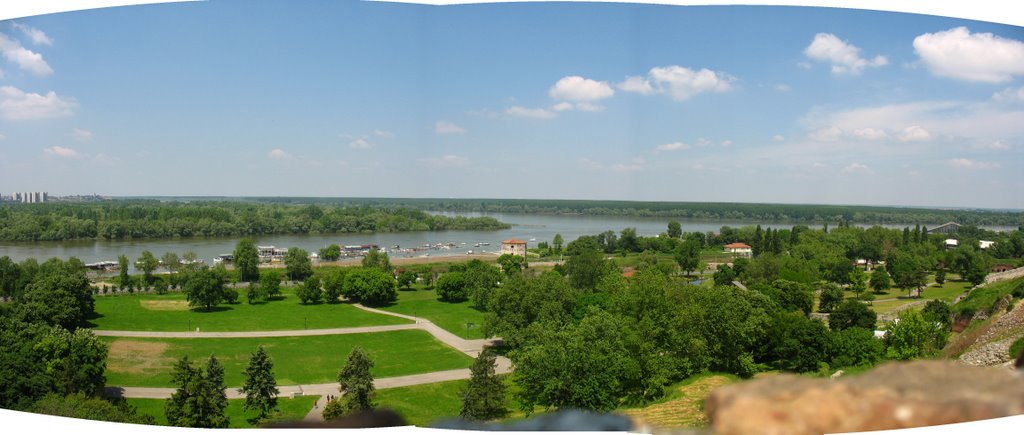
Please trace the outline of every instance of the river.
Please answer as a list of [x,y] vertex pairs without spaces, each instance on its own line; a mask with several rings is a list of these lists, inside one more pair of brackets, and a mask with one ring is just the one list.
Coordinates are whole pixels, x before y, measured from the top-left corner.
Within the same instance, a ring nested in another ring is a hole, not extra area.
[[[472,249],[475,253],[499,251],[501,240],[517,238],[527,241],[530,247],[542,241],[551,242],[555,234],[561,234],[566,243],[582,235],[595,234],[610,230],[618,232],[625,228],[634,227],[640,236],[653,236],[666,231],[668,222],[672,220],[679,221],[684,232],[716,232],[723,226],[740,227],[757,223],[733,221],[700,221],[663,218],[601,216],[583,216],[488,213],[493,217],[512,226],[505,230],[473,231],[426,231],[391,233],[369,233],[314,235],[268,235],[251,237],[258,246],[272,245],[279,248],[300,247],[312,253],[330,244],[347,245],[375,244],[388,249],[396,245],[403,249],[428,245],[453,243],[458,247],[449,249],[435,249],[409,254],[392,251],[388,254],[393,257],[416,256],[429,253],[430,257],[463,254]],[[32,257],[41,260],[53,257],[63,258],[76,257],[87,263],[117,259],[118,255],[125,255],[134,262],[146,249],[158,257],[168,251],[180,255],[190,250],[210,264],[217,255],[231,253],[240,237],[218,238],[197,238],[122,240],[92,240],[45,242],[0,242],[0,256],[8,256],[17,262]],[[791,228],[795,223],[761,223],[762,227]],[[901,228],[906,225],[884,225],[888,227]],[[471,216],[482,216],[478,213],[462,213]],[[990,228],[998,231],[1012,228]]]

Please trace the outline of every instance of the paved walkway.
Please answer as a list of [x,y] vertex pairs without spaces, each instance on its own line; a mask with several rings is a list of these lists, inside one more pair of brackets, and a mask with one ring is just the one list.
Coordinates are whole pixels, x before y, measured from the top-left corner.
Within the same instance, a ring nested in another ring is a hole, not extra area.
[[[228,338],[305,336],[368,333],[414,329],[424,330],[440,341],[475,359],[485,346],[500,343],[500,338],[471,340],[464,339],[434,324],[426,319],[367,307],[360,304],[352,304],[357,308],[374,313],[402,318],[416,322],[411,324],[308,330],[226,332],[178,332],[93,330],[94,334],[99,336],[165,338]],[[470,368],[375,379],[374,384],[377,389],[384,389],[464,379],[470,379]],[[309,421],[322,421],[321,413],[326,403],[326,395],[340,395],[338,383],[279,386],[279,397],[295,397],[305,395],[316,395],[320,396],[304,420]],[[106,395],[112,397],[161,399],[169,398],[175,392],[174,388],[116,387],[106,387]],[[499,355],[496,362],[496,373],[504,374],[512,371],[511,360]],[[228,399],[245,398],[236,388],[229,388],[226,392]]]

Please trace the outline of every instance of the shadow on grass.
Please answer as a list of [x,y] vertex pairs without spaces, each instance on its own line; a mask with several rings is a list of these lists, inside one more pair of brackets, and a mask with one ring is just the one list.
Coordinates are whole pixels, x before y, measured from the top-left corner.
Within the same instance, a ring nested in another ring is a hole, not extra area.
[[199,307],[193,308],[188,311],[195,313],[205,313],[220,312],[234,310],[234,308],[229,306],[217,306],[209,308]]

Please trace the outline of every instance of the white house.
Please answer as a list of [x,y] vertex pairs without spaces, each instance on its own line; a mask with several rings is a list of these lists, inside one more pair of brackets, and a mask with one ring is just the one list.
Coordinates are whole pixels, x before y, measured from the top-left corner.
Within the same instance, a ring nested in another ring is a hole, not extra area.
[[954,239],[946,239],[945,242],[945,247],[948,249],[954,249],[958,247],[958,240]]
[[742,243],[733,243],[725,245],[726,252],[738,254],[742,256],[748,257],[752,256],[752,246]]
[[980,249],[987,249],[991,247],[995,243],[994,241],[990,241],[980,240],[979,243]]

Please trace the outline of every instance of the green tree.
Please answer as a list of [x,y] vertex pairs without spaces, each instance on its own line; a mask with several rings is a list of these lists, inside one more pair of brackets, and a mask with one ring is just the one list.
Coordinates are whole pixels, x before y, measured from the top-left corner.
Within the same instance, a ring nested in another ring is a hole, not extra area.
[[262,273],[260,277],[260,288],[263,294],[268,298],[274,298],[281,295],[281,276],[279,272],[272,270],[267,270]]
[[159,265],[159,261],[150,251],[146,250],[141,255],[136,263],[136,267],[143,272],[143,281],[146,286],[152,284],[153,280],[152,273],[156,270]]
[[155,419],[149,415],[139,415],[136,408],[124,400],[107,400],[78,393],[67,395],[62,395],[51,393],[32,404],[27,411],[33,413],[72,418],[111,422],[151,425],[156,425]]
[[331,420],[355,412],[372,410],[375,406],[373,400],[375,389],[370,371],[374,364],[359,346],[350,352],[346,365],[339,371],[338,380],[340,386],[339,390],[343,395],[337,400],[337,406],[326,408],[323,414],[324,420]]
[[466,279],[462,272],[448,272],[441,275],[437,280],[435,284],[436,292],[440,300],[448,302],[459,302],[467,300],[469,296]]
[[220,277],[214,271],[204,267],[193,273],[189,274],[183,286],[185,294],[190,306],[199,307],[206,311],[210,311],[214,307],[224,301],[224,283]]
[[265,295],[258,284],[252,281],[247,288],[247,300],[250,305],[255,304],[259,302],[265,298]]
[[488,346],[475,359],[471,369],[471,377],[465,388],[461,391],[462,403],[462,408],[460,412],[460,417],[470,420],[491,420],[504,417],[507,413],[505,402],[505,386],[501,379],[496,375],[496,355]]
[[0,257],[0,296],[9,297],[15,297],[20,289],[17,284],[21,273],[20,266],[8,257],[8,256]]
[[888,261],[887,267],[896,286],[907,291],[909,296],[911,289],[922,287],[925,283],[925,277],[924,267],[919,258],[911,254],[899,252]]
[[563,238],[561,234],[555,234],[552,241],[552,246],[555,252],[560,254],[562,250],[564,242]]
[[935,276],[935,282],[940,286],[941,286],[945,283],[946,277],[946,273],[945,269],[940,269],[936,271]]
[[883,342],[875,337],[873,330],[860,327],[853,327],[832,332],[828,354],[831,356],[831,366],[835,368],[841,367],[872,366],[883,358],[885,351]]
[[129,261],[127,256],[123,255],[119,255],[118,259],[119,271],[119,285],[123,288],[130,285],[129,266]]
[[730,286],[736,278],[736,276],[733,268],[724,264],[719,266],[713,275],[713,279],[716,286]]
[[826,361],[829,342],[828,330],[820,320],[807,318],[795,312],[780,312],[775,317],[771,327],[772,334],[769,342],[776,365],[783,370],[798,372],[810,372],[818,370],[819,362]]
[[172,376],[172,382],[178,387],[165,405],[165,413],[169,425],[173,426],[205,428],[220,428],[227,427],[229,421],[222,408],[217,395],[213,394],[214,389],[201,369],[193,366],[186,356],[176,362]]
[[819,303],[819,307],[818,311],[827,313],[830,312],[843,301],[844,297],[843,289],[834,283],[828,283],[820,290]]
[[929,300],[922,311],[922,315],[925,320],[932,323],[940,323],[944,328],[948,328],[952,321],[952,308],[946,302],[939,300]]
[[769,285],[762,284],[752,287],[766,295],[774,301],[785,311],[793,311],[798,310],[804,313],[804,315],[810,314],[813,308],[814,300],[814,293],[811,287],[805,284],[784,280],[776,280]]
[[680,245],[678,250],[675,254],[675,260],[682,270],[686,271],[687,275],[691,275],[693,270],[696,270],[700,264],[700,255],[701,247],[698,241],[692,239],[688,239]]
[[873,330],[877,321],[877,314],[865,304],[856,300],[845,300],[834,309],[829,316],[829,326],[831,330],[836,331],[857,327]]
[[165,252],[161,258],[161,262],[164,268],[172,273],[177,272],[181,265],[180,260],[177,254],[173,252]]
[[877,293],[881,293],[890,288],[891,279],[887,271],[883,268],[874,268],[871,274],[869,284],[872,289]]
[[365,255],[361,261],[362,268],[374,268],[389,274],[393,271],[393,268],[386,253],[381,253],[378,249],[373,248]]
[[321,281],[319,277],[315,275],[311,275],[305,279],[304,283],[297,291],[297,295],[302,304],[315,304],[320,302],[322,296]]
[[312,274],[312,267],[308,252],[300,248],[292,247],[286,252],[284,260],[286,267],[288,279],[292,281],[301,281]]
[[668,226],[667,233],[669,237],[674,238],[680,238],[682,235],[681,224],[677,221],[669,221]]
[[848,278],[850,285],[849,289],[855,294],[855,297],[859,299],[861,295],[866,289],[866,282],[868,278],[865,272],[859,268],[855,268],[850,274]]
[[325,298],[328,303],[338,303],[340,295],[344,294],[344,284],[346,275],[348,269],[333,269],[324,273],[322,283],[324,290],[324,294]]
[[98,396],[102,393],[106,379],[104,375],[108,350],[107,346],[102,342],[88,329],[81,329],[71,332],[59,327],[52,327],[43,334],[32,348],[35,357],[50,379],[50,391],[63,395],[82,393],[91,396]]
[[257,247],[251,239],[247,238],[243,238],[237,243],[232,255],[234,265],[239,274],[239,282],[254,282],[259,280],[260,276],[258,267],[259,263],[259,253]]
[[919,311],[907,310],[901,313],[898,318],[890,324],[885,335],[886,349],[886,356],[891,359],[898,360],[906,360],[927,357],[933,355],[944,346],[947,336],[943,326],[925,320]]
[[205,380],[206,394],[212,405],[213,413],[210,418],[213,425],[212,427],[228,427],[229,423],[229,418],[226,413],[227,408],[229,404],[226,394],[226,387],[224,379],[224,368],[214,355],[211,355],[207,363],[205,374]]
[[331,244],[324,248],[319,250],[318,254],[320,259],[327,261],[336,261],[340,258],[341,254],[341,249],[339,245],[335,244]]
[[383,305],[397,300],[397,293],[395,280],[390,274],[376,268],[355,268],[348,272],[345,278],[345,296],[349,299],[372,305]]
[[257,410],[258,415],[250,420],[250,423],[255,424],[267,418],[277,410],[277,397],[279,393],[273,371],[273,362],[261,345],[256,352],[252,354],[248,365],[245,371],[245,382],[240,390],[246,397],[243,409],[247,411]]
[[21,315],[22,320],[60,326],[71,331],[84,324],[94,314],[94,302],[92,290],[83,268],[75,261],[64,262],[58,259],[52,259],[40,266],[39,271],[26,286],[14,310]]
[[518,255],[508,254],[503,254],[497,259],[497,263],[501,266],[502,271],[509,276],[521,273],[527,266],[527,262],[526,258]]
[[416,279],[416,275],[414,272],[406,270],[401,273],[398,278],[398,283],[399,287],[409,289]]
[[569,280],[573,287],[580,289],[592,289],[596,288],[598,282],[605,276],[616,271],[614,264],[605,260],[603,254],[599,251],[591,249],[585,249],[575,253],[570,252],[570,257],[566,260],[565,269],[568,274]]

